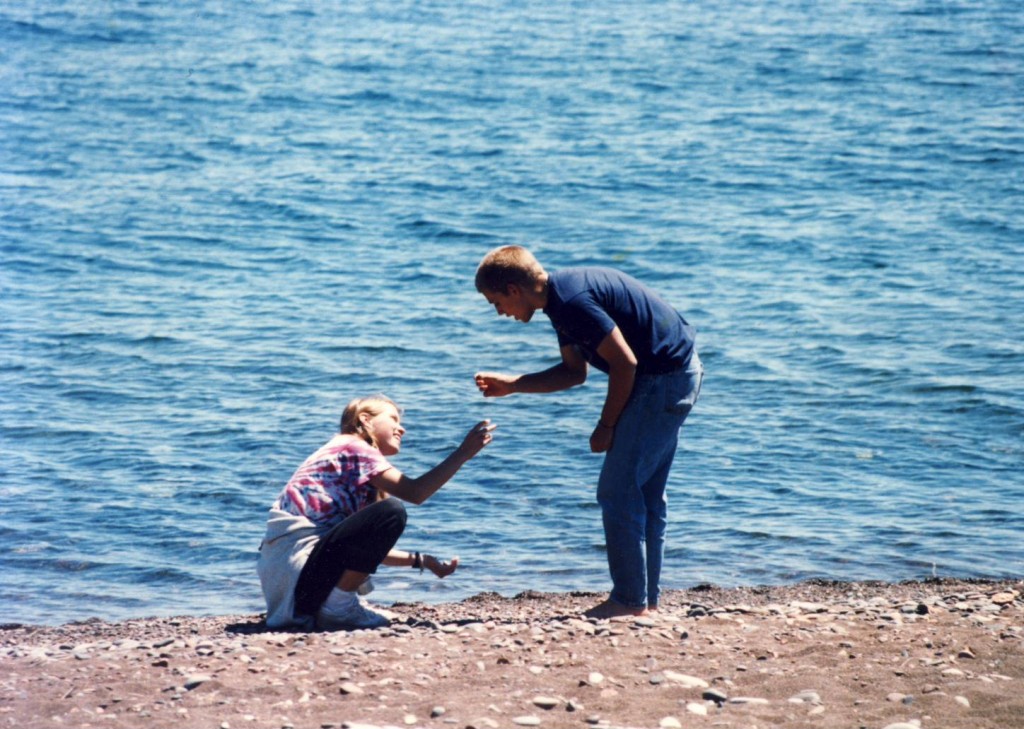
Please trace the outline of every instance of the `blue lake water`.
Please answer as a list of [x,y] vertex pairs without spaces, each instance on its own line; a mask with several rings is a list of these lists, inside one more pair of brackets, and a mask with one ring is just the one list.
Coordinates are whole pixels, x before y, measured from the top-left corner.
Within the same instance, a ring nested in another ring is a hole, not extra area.
[[814,578],[894,581],[938,576],[1019,577],[1024,570],[1024,21],[1017,0],[589,2],[176,2],[8,2],[0,11],[0,622],[58,623],[78,619],[260,611],[263,603],[253,568],[267,508],[298,463],[330,436],[348,398],[383,390],[404,406],[408,433],[395,466],[415,475],[438,462],[478,418],[499,424],[494,443],[428,504],[412,508],[403,546],[463,558],[461,571],[441,582],[409,571],[382,570],[374,597],[382,600],[452,601],[486,590],[605,590],[608,585],[595,487],[600,458],[587,451],[607,380],[596,372],[582,388],[554,395],[483,400],[472,385],[475,370],[534,371],[557,361],[555,336],[542,315],[528,325],[497,317],[472,287],[475,264],[497,244],[526,244],[549,267],[614,265],[653,285],[694,322],[707,374],[702,397],[685,428],[669,488],[670,522],[664,586],[779,584]]

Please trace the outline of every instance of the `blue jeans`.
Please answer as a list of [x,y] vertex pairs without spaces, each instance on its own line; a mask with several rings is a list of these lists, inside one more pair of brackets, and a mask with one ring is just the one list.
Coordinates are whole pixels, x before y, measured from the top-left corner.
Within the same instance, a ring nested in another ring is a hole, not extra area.
[[616,425],[612,446],[606,455],[598,483],[597,496],[602,512],[610,574],[613,585],[610,598],[620,604],[634,608],[656,607],[660,596],[660,576],[663,558],[666,526],[666,483],[677,447],[679,430],[699,396],[704,370],[695,351],[687,368],[665,375],[641,375],[637,377],[629,400]]

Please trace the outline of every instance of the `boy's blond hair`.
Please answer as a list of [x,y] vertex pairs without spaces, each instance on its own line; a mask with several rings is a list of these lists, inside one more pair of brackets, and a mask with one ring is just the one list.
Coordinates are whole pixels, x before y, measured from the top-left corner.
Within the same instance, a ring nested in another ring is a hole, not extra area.
[[483,259],[476,270],[475,283],[478,292],[485,293],[507,294],[509,285],[515,285],[531,291],[536,289],[537,285],[544,277],[546,272],[530,251],[520,246],[511,245],[493,249]]
[[399,406],[389,398],[382,394],[370,396],[351,400],[345,408],[340,419],[340,433],[355,435],[374,447],[378,447],[378,444],[362,423],[359,416],[364,413],[368,413],[373,417],[383,412],[386,406],[391,406],[401,413]]

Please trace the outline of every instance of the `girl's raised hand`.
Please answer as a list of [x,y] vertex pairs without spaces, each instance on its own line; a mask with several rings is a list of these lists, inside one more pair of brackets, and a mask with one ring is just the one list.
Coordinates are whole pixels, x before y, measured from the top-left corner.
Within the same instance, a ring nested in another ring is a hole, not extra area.
[[492,432],[497,426],[492,424],[487,419],[476,424],[467,434],[458,449],[467,459],[474,457],[481,450],[493,439]]

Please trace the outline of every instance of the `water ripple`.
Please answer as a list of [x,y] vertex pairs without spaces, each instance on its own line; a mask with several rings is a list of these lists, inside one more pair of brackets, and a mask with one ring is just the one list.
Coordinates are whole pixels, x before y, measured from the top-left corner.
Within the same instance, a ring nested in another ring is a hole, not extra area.
[[260,610],[253,564],[266,508],[298,463],[335,429],[341,406],[354,395],[383,390],[403,404],[408,432],[397,466],[416,474],[438,462],[479,418],[498,422],[497,441],[430,502],[413,510],[404,543],[462,557],[464,569],[444,582],[381,575],[380,599],[455,599],[481,591],[606,589],[605,554],[594,488],[601,461],[586,446],[605,391],[602,377],[568,393],[484,401],[471,381],[476,369],[536,370],[558,361],[553,334],[542,317],[528,326],[498,318],[473,289],[474,267],[484,251],[507,242],[529,245],[551,267],[613,264],[653,284],[696,323],[707,376],[702,399],[685,429],[672,481],[665,586],[843,579],[1018,576],[1024,570],[1022,348],[1013,326],[1024,315],[1020,160],[1024,157],[1016,80],[1024,75],[1019,8],[1005,0],[956,5],[775,2],[552,5],[548,3],[306,6],[154,5],[112,8],[92,0],[71,0],[57,8],[9,7],[0,15],[0,383],[0,571],[4,620],[55,622],[80,618]]

